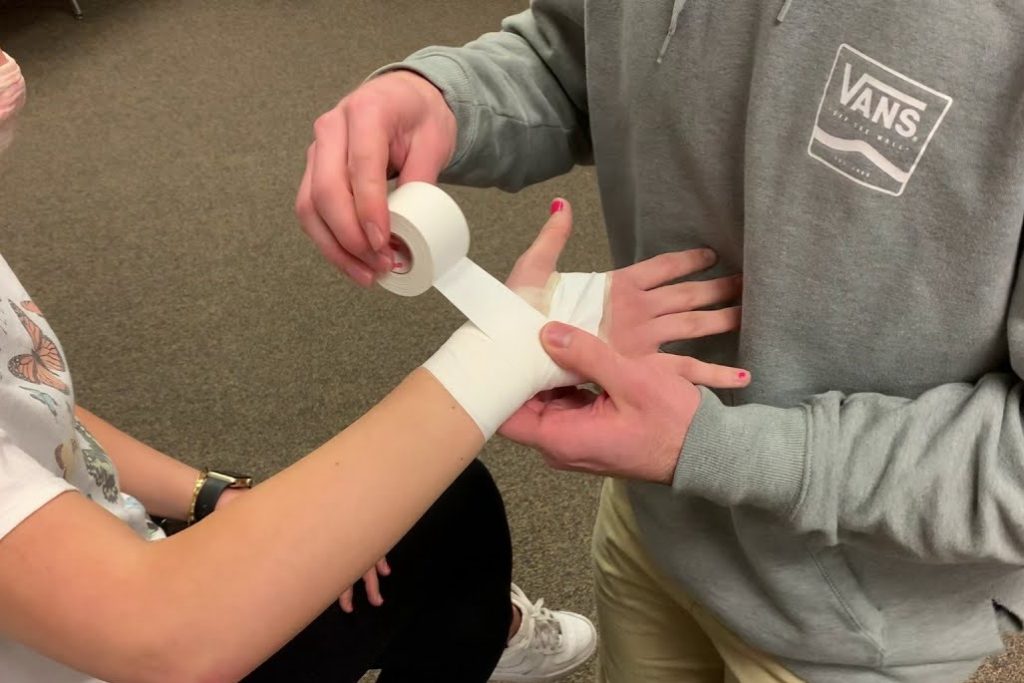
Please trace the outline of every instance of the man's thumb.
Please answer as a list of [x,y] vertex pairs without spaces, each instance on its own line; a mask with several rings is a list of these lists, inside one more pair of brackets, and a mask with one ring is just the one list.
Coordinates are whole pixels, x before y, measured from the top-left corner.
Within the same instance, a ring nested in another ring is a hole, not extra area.
[[541,340],[545,350],[555,363],[564,369],[589,381],[595,382],[610,392],[616,391],[622,384],[620,356],[603,341],[585,331],[560,322],[551,322],[542,327]]

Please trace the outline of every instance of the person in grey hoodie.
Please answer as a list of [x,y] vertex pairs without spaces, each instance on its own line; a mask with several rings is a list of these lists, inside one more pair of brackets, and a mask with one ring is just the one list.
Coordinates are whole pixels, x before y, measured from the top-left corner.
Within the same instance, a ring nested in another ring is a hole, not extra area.
[[674,345],[670,350],[752,370],[753,380],[745,390],[713,392],[656,376],[626,376],[607,347],[572,329],[545,341],[555,360],[608,386],[627,387],[635,399],[611,406],[580,395],[556,405],[533,401],[504,430],[541,450],[553,466],[616,475],[603,494],[594,541],[604,681],[810,681],[931,683],[966,680],[984,657],[1001,649],[1000,626],[1018,626],[1024,603],[1024,427],[1020,375],[1024,361],[1024,293],[1018,283],[1024,199],[1024,6],[992,0],[969,3],[661,0],[534,0],[529,8],[463,48],[430,47],[384,69],[320,119],[297,207],[307,231],[328,257],[365,285],[389,265],[385,175],[515,189],[593,162],[614,259],[618,267],[663,252],[707,245],[721,257],[707,277],[743,271],[742,331]]

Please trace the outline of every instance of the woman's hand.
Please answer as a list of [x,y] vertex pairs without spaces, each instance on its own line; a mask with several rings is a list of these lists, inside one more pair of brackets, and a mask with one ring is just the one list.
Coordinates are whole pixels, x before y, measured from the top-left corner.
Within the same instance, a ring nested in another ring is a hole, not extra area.
[[[705,281],[690,281],[674,284],[667,283],[704,271],[716,262],[716,254],[709,249],[692,249],[663,254],[610,273],[599,336],[607,341],[614,350],[625,357],[638,357],[657,352],[663,344],[733,331],[739,328],[741,307],[737,305],[707,310],[739,301],[743,280],[739,274]],[[557,278],[557,261],[572,231],[572,209],[565,199],[556,199],[551,205],[552,213],[535,240],[516,262],[506,284],[546,315]],[[686,356],[684,377],[693,383],[716,388],[740,388],[750,383],[750,373],[742,369],[708,363]]]
[[[383,597],[380,590],[380,577],[391,575],[391,569],[386,558],[381,558],[363,577],[363,581],[368,600],[371,605],[380,607],[383,603]],[[354,586],[351,586],[342,593],[339,599],[340,608],[347,613],[352,613],[354,609]]]

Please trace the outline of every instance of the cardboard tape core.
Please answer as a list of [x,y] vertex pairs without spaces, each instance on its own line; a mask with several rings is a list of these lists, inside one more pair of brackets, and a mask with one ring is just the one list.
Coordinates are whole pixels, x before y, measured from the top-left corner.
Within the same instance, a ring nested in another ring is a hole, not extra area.
[[406,243],[396,236],[392,236],[389,242],[389,246],[393,254],[393,263],[392,272],[399,275],[407,274],[412,268],[413,259],[411,251]]

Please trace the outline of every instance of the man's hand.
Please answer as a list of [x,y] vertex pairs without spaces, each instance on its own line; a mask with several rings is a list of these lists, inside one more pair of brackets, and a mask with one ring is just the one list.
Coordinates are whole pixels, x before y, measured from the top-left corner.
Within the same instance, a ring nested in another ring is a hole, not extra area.
[[314,126],[315,139],[307,151],[307,165],[296,199],[295,210],[304,231],[329,261],[362,286],[371,286],[377,274],[391,270],[390,227],[386,196],[388,176],[397,174],[399,184],[415,180],[434,183],[454,152],[456,136],[456,121],[441,92],[427,80],[409,71],[396,71],[370,80],[341,100],[337,106],[319,117]]
[[532,399],[502,426],[504,436],[540,451],[548,465],[556,469],[578,471],[667,484],[671,483],[683,442],[700,401],[700,391],[686,378],[692,371],[693,359],[657,352],[637,358],[627,358],[596,337],[565,324],[553,322],[543,328],[541,338],[546,351],[557,364],[573,373],[591,379],[603,387],[606,392],[599,395],[585,389],[571,388],[553,391]]

